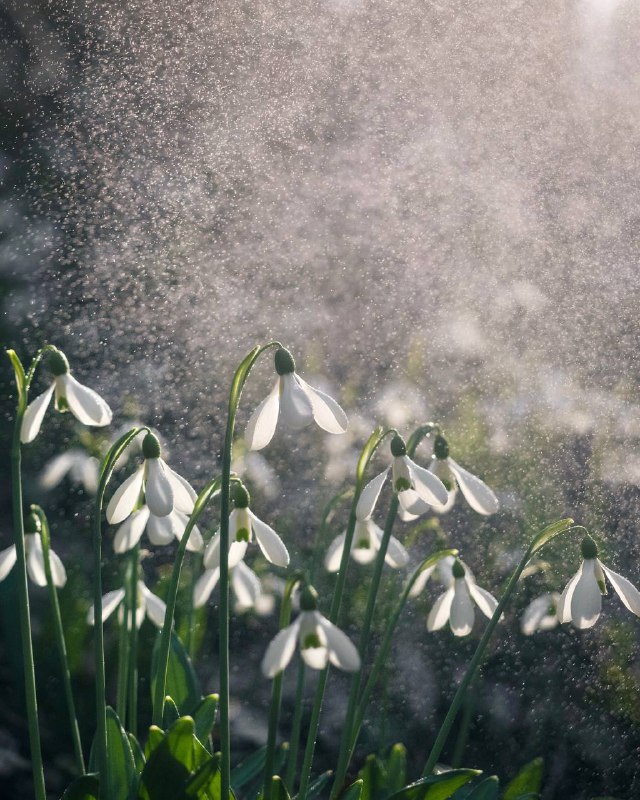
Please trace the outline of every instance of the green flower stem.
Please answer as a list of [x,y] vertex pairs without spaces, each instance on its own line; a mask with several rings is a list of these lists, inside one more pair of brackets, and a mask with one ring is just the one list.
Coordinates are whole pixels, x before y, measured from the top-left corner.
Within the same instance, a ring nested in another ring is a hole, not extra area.
[[[271,800],[271,794],[277,732],[282,694],[282,686],[284,671],[280,671],[273,679],[271,704],[269,718],[268,732],[263,791],[263,800]],[[295,573],[292,577],[287,580],[283,594],[279,623],[279,629],[282,630],[290,624],[292,607],[291,597],[296,585],[303,579],[299,573]]]
[[98,490],[95,497],[93,521],[94,599],[94,648],[95,670],[96,733],[95,744],[101,785],[108,786],[108,763],[106,713],[106,687],[103,626],[102,617],[102,515],[105,492],[117,461],[132,441],[140,433],[149,431],[147,427],[133,428],[114,443],[106,455],[101,468]]
[[[386,436],[396,433],[395,429],[384,430],[380,427],[375,429],[364,447],[359,459],[356,471],[356,484],[351,506],[340,567],[338,573],[328,620],[336,624],[339,615],[346,578],[356,521],[356,508],[365,483],[367,468],[375,452]],[[299,800],[306,800],[317,736],[320,716],[329,669],[328,665],[320,673],[316,689],[305,749],[298,796]]]
[[139,543],[130,551],[130,557],[127,592],[128,596],[128,606],[123,623],[126,624],[129,642],[128,690],[129,694],[128,711],[128,731],[137,737],[137,711],[138,689],[138,668],[137,664],[138,646],[138,631],[137,620],[139,557]]
[[127,598],[125,595],[125,609],[127,609],[119,631],[118,658],[117,690],[116,701],[116,712],[120,720],[125,724],[127,708],[127,697],[128,677],[129,655],[128,650],[129,640],[126,621],[128,617],[128,611]]
[[[368,600],[360,636],[359,652],[363,665],[367,653],[374,613],[388,546],[397,514],[399,504],[398,495],[394,492],[387,516],[379,550],[374,565],[374,570],[369,587]],[[351,741],[355,739],[354,730],[356,711],[362,678],[362,669],[353,674],[350,690],[348,704],[337,769],[332,790],[331,797],[335,798],[340,790],[352,753]],[[418,445],[424,437],[430,434],[435,429],[431,423],[417,428],[407,442],[406,452],[409,457],[413,456]]]
[[551,525],[546,528],[537,535],[531,543],[510,578],[504,593],[482,636],[461,683],[456,692],[434,743],[422,773],[423,777],[431,775],[441,754],[454,721],[468,689],[476,674],[492,635],[500,619],[504,609],[515,589],[521,574],[532,556],[552,538],[570,529],[573,523],[572,519],[565,519]]
[[278,341],[272,341],[260,347],[255,347],[243,360],[235,372],[230,391],[224,445],[222,456],[220,542],[219,660],[220,684],[221,796],[222,800],[228,800],[230,791],[230,737],[229,714],[229,570],[228,566],[230,491],[232,453],[236,414],[244,385],[252,368],[262,353],[273,347],[283,347]]
[[298,666],[294,712],[290,741],[290,749],[287,761],[287,767],[284,780],[289,792],[293,797],[294,789],[294,783],[298,759],[298,754],[301,734],[303,705],[303,697],[306,669],[305,661],[299,659]]
[[72,690],[70,673],[61,615],[56,586],[53,581],[50,562],[50,531],[45,513],[38,505],[32,505],[31,510],[40,520],[40,536],[42,544],[44,566],[52,612],[54,625],[54,632],[59,656],[65,696],[70,724],[76,767],[80,775],[85,774],[85,767],[80,736]]
[[[14,368],[18,393],[11,454],[12,482],[12,498],[19,610],[27,716],[35,796],[37,800],[45,800],[46,795],[39,729],[35,675],[27,579],[22,494],[21,465],[21,446],[20,435],[22,423],[27,404],[28,381],[21,362],[13,350],[6,351]],[[29,374],[33,375],[39,354],[35,359]]]
[[168,664],[173,624],[182,565],[186,551],[187,544],[192,530],[210,500],[219,492],[221,480],[219,476],[208,483],[199,495],[179,543],[174,562],[166,605],[166,613],[161,633],[155,682],[153,689],[153,701],[152,724],[162,728]]

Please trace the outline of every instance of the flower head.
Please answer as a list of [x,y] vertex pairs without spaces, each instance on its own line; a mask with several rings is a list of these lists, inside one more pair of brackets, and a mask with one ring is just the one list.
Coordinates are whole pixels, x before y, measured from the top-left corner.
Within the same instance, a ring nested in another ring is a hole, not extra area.
[[413,519],[427,511],[432,506],[441,506],[445,504],[448,498],[447,490],[441,480],[432,472],[419,466],[407,455],[404,440],[396,434],[391,443],[391,452],[393,457],[392,470],[392,480],[394,489],[397,493],[400,506],[401,517],[406,520]]
[[43,489],[48,490],[58,485],[68,475],[73,483],[81,484],[88,493],[95,494],[98,488],[99,468],[99,462],[95,457],[91,456],[84,450],[80,448],[72,448],[66,452],[56,456],[47,463],[39,478],[39,482]]
[[[42,587],[47,586],[47,582],[44,561],[44,555],[40,533],[25,533],[25,548],[27,556],[26,565],[29,576],[33,583]],[[65,567],[57,554],[50,547],[49,552],[49,559],[53,583],[56,587],[61,588],[66,584],[67,577]],[[16,547],[13,545],[0,552],[0,581],[5,579],[17,561]]]
[[303,589],[301,600],[301,612],[294,622],[280,631],[269,645],[262,662],[262,672],[267,677],[272,678],[285,669],[292,657],[297,643],[302,657],[307,665],[318,670],[324,669],[329,662],[339,668],[349,672],[357,671],[360,667],[361,661],[356,648],[346,635],[317,611],[317,595],[311,586]]
[[51,398],[55,393],[55,409],[60,412],[70,411],[84,425],[100,427],[110,424],[112,417],[112,411],[106,402],[93,390],[79,383],[71,374],[68,362],[62,351],[55,349],[50,354],[49,365],[54,377],[53,381],[47,390],[33,400],[27,407],[22,421],[20,438],[23,444],[33,441],[39,433],[46,410]]
[[583,561],[578,571],[567,584],[558,603],[557,615],[561,623],[572,622],[575,627],[583,629],[592,627],[599,617],[602,607],[602,595],[606,594],[606,577],[628,610],[640,617],[640,592],[625,578],[609,569],[597,558],[598,552],[597,545],[591,537],[587,535],[582,543]]
[[521,622],[521,630],[524,635],[531,635],[538,631],[550,630],[556,627],[559,623],[557,611],[560,599],[560,594],[556,592],[543,594],[531,601],[525,610]]
[[446,591],[436,600],[427,620],[427,627],[429,631],[435,631],[441,629],[448,621],[454,636],[464,636],[470,633],[474,625],[475,615],[473,604],[475,603],[483,614],[489,618],[493,616],[498,604],[496,600],[490,593],[478,586],[460,561],[456,559],[452,568],[452,583]]
[[[351,547],[350,554],[358,563],[365,564],[373,562],[380,547],[383,532],[372,518],[376,503],[383,485],[388,473],[387,469],[367,484],[363,489],[356,507],[356,522]],[[409,555],[404,547],[393,535],[389,540],[385,560],[392,568],[403,568],[409,561]],[[342,532],[330,545],[325,558],[325,567],[330,572],[335,572],[339,570],[346,539],[346,532]]]
[[[289,554],[286,547],[276,532],[269,526],[258,518],[249,508],[250,498],[248,491],[242,484],[236,483],[233,490],[234,509],[229,516],[229,541],[228,564],[230,570],[234,567],[244,558],[248,546],[254,536],[263,554],[267,560],[277,566],[284,567],[288,566],[289,560]],[[214,570],[219,567],[220,559],[220,535],[216,534],[208,544],[203,558],[205,569]]]
[[[164,602],[147,588],[143,581],[139,580],[137,584],[136,611],[136,625],[139,629],[146,615],[157,628],[162,628],[166,612],[166,606]],[[106,593],[102,599],[102,619],[103,623],[118,607],[118,619],[121,625],[124,620],[124,608],[123,604],[126,594],[125,587]],[[94,625],[94,606],[90,606],[87,616],[87,624]]]
[[[189,520],[189,515],[175,508],[166,516],[157,516],[151,513],[148,506],[144,505],[130,515],[118,529],[114,537],[113,548],[116,553],[123,553],[129,551],[140,541],[142,534],[146,531],[149,540],[153,545],[162,546],[170,544],[175,540],[181,540]],[[192,552],[201,552],[204,547],[204,542],[200,531],[195,524],[191,531],[187,542],[186,549]]]
[[120,485],[109,502],[106,512],[107,521],[111,524],[117,524],[123,521],[133,513],[143,495],[149,511],[154,517],[166,517],[176,510],[184,515],[191,514],[197,495],[188,482],[170,468],[162,458],[159,441],[153,433],[147,433],[143,441],[143,451],[144,461],[136,471]]
[[[236,600],[235,607],[236,612],[240,613],[258,605],[263,595],[261,583],[255,572],[251,569],[241,560],[230,571],[230,583]],[[213,569],[205,569],[194,587],[193,598],[194,607],[199,608],[205,605],[218,582],[220,571],[217,567]]]
[[289,351],[280,347],[275,354],[275,367],[279,377],[270,393],[251,415],[245,433],[245,440],[250,450],[259,450],[267,446],[273,437],[278,424],[294,432],[301,430],[314,420],[319,427],[330,433],[341,434],[346,431],[348,423],[346,415],[340,406],[331,397],[307,384],[295,371],[295,363]]

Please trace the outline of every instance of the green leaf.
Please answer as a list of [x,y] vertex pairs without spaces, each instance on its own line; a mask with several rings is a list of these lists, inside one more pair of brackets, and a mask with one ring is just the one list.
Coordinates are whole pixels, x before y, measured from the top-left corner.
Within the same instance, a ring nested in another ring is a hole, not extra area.
[[14,370],[17,389],[19,397],[22,397],[26,389],[26,377],[24,368],[20,359],[14,350],[11,349],[6,351]]
[[163,715],[163,726],[165,730],[168,730],[177,720],[180,716],[178,709],[171,696],[167,695],[164,700]]
[[383,439],[386,433],[382,426],[378,426],[373,431],[363,448],[357,464],[356,475],[358,483],[362,481],[369,463],[373,455]]
[[272,776],[271,791],[271,797],[275,800],[290,800],[290,795],[284,783],[280,777],[276,775]]
[[219,703],[219,696],[216,694],[210,694],[203,698],[194,711],[192,715],[194,719],[196,736],[202,743],[206,742],[211,733],[215,720]]
[[106,712],[107,736],[107,747],[108,769],[104,788],[106,797],[110,800],[128,800],[131,789],[137,778],[137,774],[133,754],[129,740],[115,712],[111,707],[107,707]]
[[514,778],[507,786],[503,796],[503,800],[518,800],[522,795],[531,794],[537,794],[541,791],[543,776],[543,758],[536,758],[523,767]]
[[362,780],[361,795],[363,800],[379,800],[384,797],[388,796],[386,772],[380,760],[374,755],[369,755],[366,759],[365,764],[358,774],[358,778]]
[[62,800],[99,800],[99,778],[98,774],[86,774],[74,780],[67,788],[62,796]]
[[333,774],[333,770],[328,770],[320,775],[317,779],[310,784],[307,793],[307,800],[312,800],[320,794],[325,786],[329,781]]
[[221,794],[221,777],[219,767],[219,757],[210,757],[206,764],[205,763],[187,783],[185,789],[185,795],[189,798],[198,798],[201,800],[220,800]]
[[165,737],[165,734],[163,730],[156,726],[152,725],[149,729],[149,733],[144,752],[146,760],[148,760],[152,752],[161,744]]
[[490,776],[474,787],[470,793],[466,795],[466,800],[498,800],[499,792],[499,781],[497,776]]
[[420,779],[390,796],[389,800],[448,800],[455,791],[481,773],[477,770],[467,769],[457,769]]
[[342,795],[342,800],[361,800],[362,795],[363,793],[364,783],[362,779],[357,779],[354,783],[350,785]]
[[141,777],[140,797],[146,800],[180,800],[185,797],[186,785],[195,767],[195,743],[193,718],[181,717],[174,724],[160,743],[149,756]]
[[139,743],[135,736],[131,733],[127,733],[127,735],[132,752],[136,771],[139,775],[142,771],[145,764],[145,756]]
[[[192,713],[200,703],[201,695],[199,683],[190,658],[177,634],[172,632],[171,637],[165,689],[165,693],[171,697],[180,714],[184,715]],[[153,649],[151,670],[152,678],[152,699],[154,695],[158,666],[161,633],[159,633]]]
[[233,769],[231,770],[230,781],[232,787],[236,790],[240,789],[253,779],[264,769],[266,758],[266,745],[253,753]]
[[391,749],[389,757],[386,764],[387,780],[387,788],[390,793],[399,791],[402,787],[406,785],[406,765],[407,755],[406,748],[401,743],[397,743]]
[[539,550],[554,537],[568,530],[574,524],[574,520],[570,518],[565,518],[550,525],[543,529],[534,539],[531,546],[531,555],[532,555]]

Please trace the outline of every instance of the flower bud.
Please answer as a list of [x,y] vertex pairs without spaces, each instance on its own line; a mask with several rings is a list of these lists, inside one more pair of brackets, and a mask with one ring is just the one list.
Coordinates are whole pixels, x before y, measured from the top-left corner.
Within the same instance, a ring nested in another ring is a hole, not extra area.
[[149,432],[143,439],[142,448],[143,455],[145,459],[159,458],[161,454],[161,447],[158,439],[154,434]]
[[440,433],[435,437],[434,444],[434,449],[433,451],[436,458],[440,460],[444,460],[448,458],[449,454],[449,447],[446,439]]
[[581,546],[582,555],[584,559],[593,559],[597,558],[598,550],[596,542],[593,540],[591,536],[587,535],[582,541]]
[[465,578],[465,568],[457,558],[452,565],[452,574],[455,579]]
[[275,369],[280,376],[292,373],[295,371],[295,362],[290,352],[284,348],[279,348],[275,353],[274,359],[275,363]]
[[318,595],[313,586],[306,585],[302,591],[300,599],[300,607],[302,611],[313,611],[317,609],[317,601]]
[[60,376],[69,373],[69,364],[67,359],[63,352],[57,349],[51,351],[49,358],[49,367],[54,376]]
[[390,445],[391,453],[393,457],[401,457],[406,455],[406,446],[404,440],[400,436],[396,434],[391,441]]

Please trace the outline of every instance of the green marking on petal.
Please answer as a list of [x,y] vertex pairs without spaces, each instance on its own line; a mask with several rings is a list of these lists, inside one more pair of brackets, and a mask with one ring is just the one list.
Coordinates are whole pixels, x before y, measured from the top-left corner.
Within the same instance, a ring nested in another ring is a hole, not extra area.
[[250,537],[249,530],[246,528],[239,528],[236,533],[236,542],[250,542]]
[[400,492],[405,491],[411,489],[411,482],[407,478],[401,477],[395,481],[394,487],[396,492]]
[[302,644],[302,649],[315,649],[320,648],[323,646],[318,636],[315,632],[311,632],[305,636],[304,640]]

